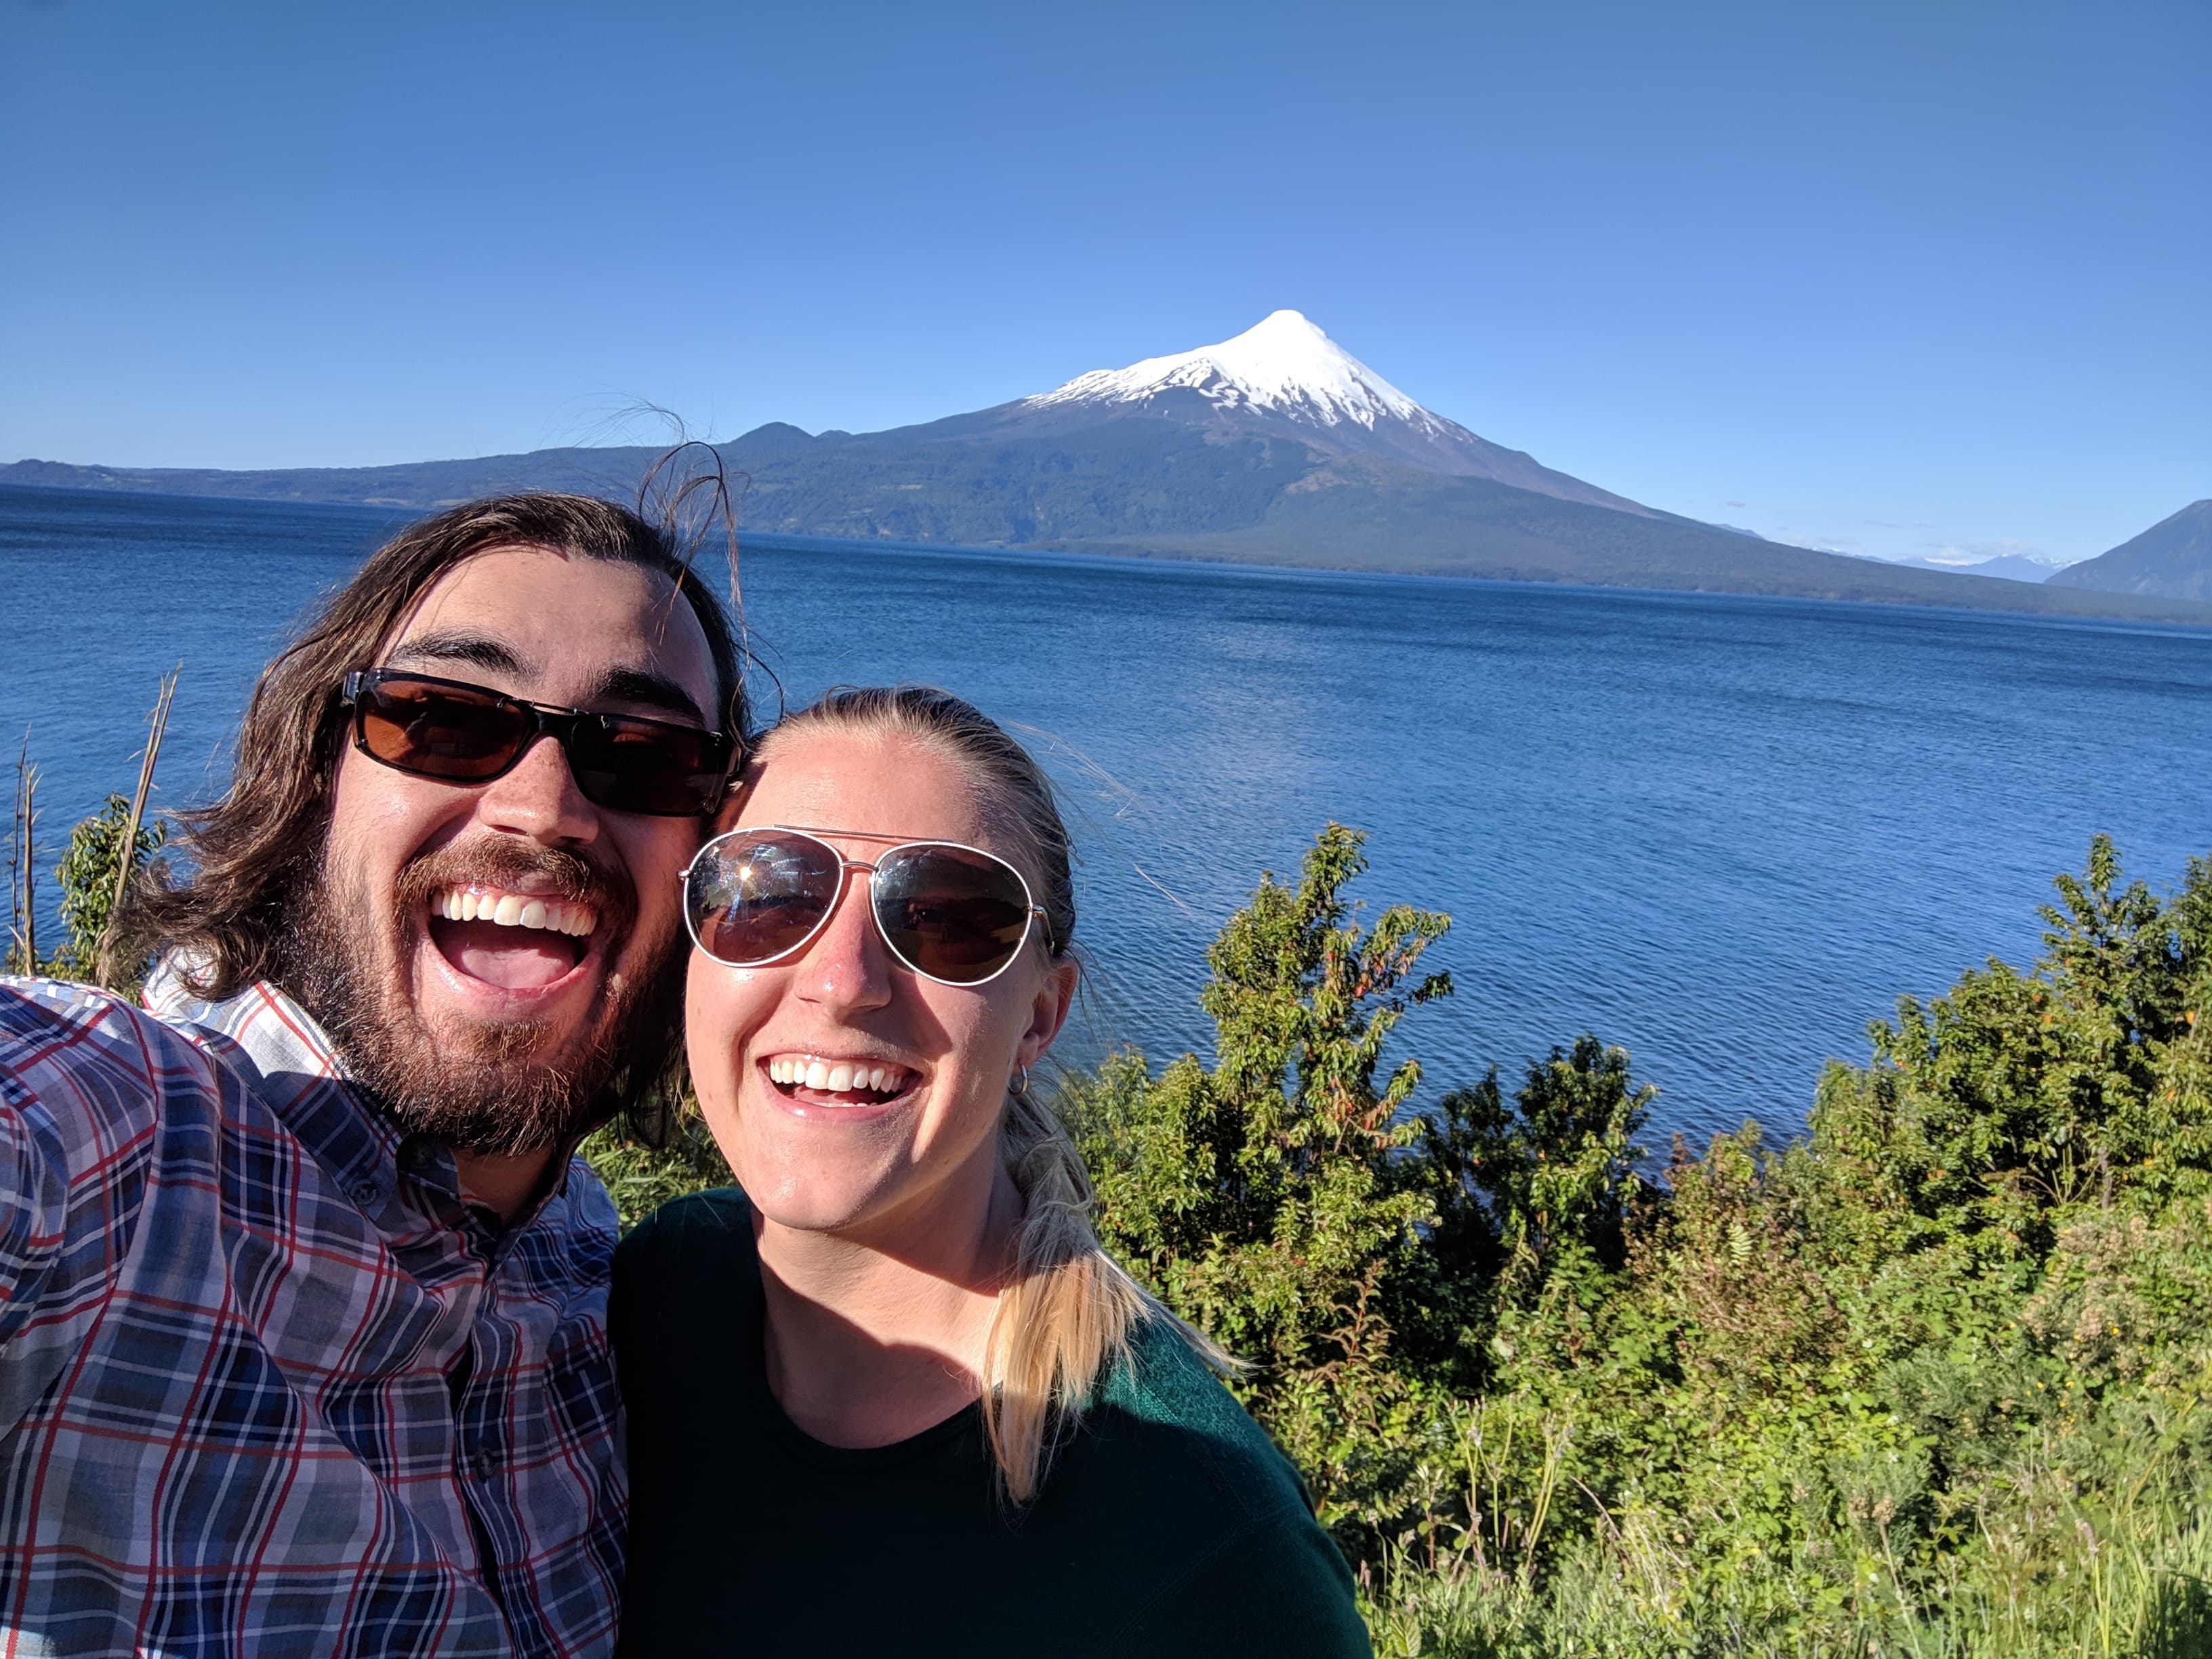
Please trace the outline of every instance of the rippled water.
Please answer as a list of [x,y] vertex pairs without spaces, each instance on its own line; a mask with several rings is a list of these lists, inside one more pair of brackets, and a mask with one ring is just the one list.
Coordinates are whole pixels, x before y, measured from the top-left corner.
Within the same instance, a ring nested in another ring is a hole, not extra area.
[[[2212,633],[1871,606],[756,540],[742,561],[747,611],[759,643],[794,698],[836,682],[932,679],[1042,733],[1079,816],[1084,930],[1099,969],[1084,1048],[1133,1042],[1157,1056],[1206,1043],[1195,1000],[1206,941],[1266,867],[1290,873],[1313,832],[1332,817],[1370,831],[1365,896],[1449,910],[1455,926],[1434,954],[1459,988],[1401,1028],[1436,1091],[1594,1029],[1663,1088],[1654,1127],[1701,1134],[1749,1115],[1796,1128],[1825,1057],[1863,1058],[1865,1022],[1990,955],[2031,957],[2051,873],[2078,866],[2092,832],[2112,831],[2134,871],[2162,888],[2212,846]],[[227,735],[256,670],[298,611],[399,520],[379,511],[0,490],[0,733],[9,750],[28,724],[50,844],[109,788],[129,790],[143,714],[161,669],[186,664],[162,765],[162,805],[204,799],[223,775]]]

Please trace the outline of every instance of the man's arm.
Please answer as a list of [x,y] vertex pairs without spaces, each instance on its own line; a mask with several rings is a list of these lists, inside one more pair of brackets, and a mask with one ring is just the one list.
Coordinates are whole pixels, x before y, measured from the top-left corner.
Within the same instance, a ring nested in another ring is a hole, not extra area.
[[41,1395],[88,1333],[126,1257],[144,1199],[161,1116],[158,1048],[186,1047],[149,1017],[112,995],[53,981],[0,981],[0,1434],[4,1434]]

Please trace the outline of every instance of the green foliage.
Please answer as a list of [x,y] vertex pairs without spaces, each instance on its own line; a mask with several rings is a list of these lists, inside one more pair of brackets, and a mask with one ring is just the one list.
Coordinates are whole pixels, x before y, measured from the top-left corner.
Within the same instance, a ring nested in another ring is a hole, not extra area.
[[1185,1054],[1154,1076],[1139,1055],[1125,1053],[1068,1085],[1061,1103],[1097,1181],[1100,1237],[1164,1298],[1253,1366],[1235,1386],[1310,1475],[1325,1515],[1359,1548],[1427,1513],[1421,1473],[1458,1389],[1479,1381],[1488,1365],[1483,1340],[1498,1295],[1532,1290],[1560,1254],[1619,1260],[1624,1218],[1638,1183],[1632,1140],[1652,1093],[1629,1082],[1626,1056],[1586,1036],[1536,1066],[1510,1106],[1493,1074],[1423,1117],[1407,1109],[1421,1072],[1411,1058],[1383,1069],[1383,1048],[1406,1012],[1450,993],[1446,975],[1414,975],[1421,955],[1449,924],[1440,914],[1393,905],[1364,928],[1344,889],[1366,868],[1361,833],[1332,823],[1309,850],[1295,889],[1265,875],[1249,905],[1231,917],[1208,955],[1212,975],[1200,1001],[1217,1027],[1215,1066]]
[[1657,1091],[1631,1080],[1627,1053],[1585,1033],[1567,1050],[1554,1048],[1546,1061],[1532,1065],[1510,1108],[1504,1100],[1494,1068],[1474,1089],[1449,1093],[1419,1124],[1421,1171],[1443,1196],[1443,1212],[1425,1254],[1448,1261],[1451,1270],[1437,1275],[1441,1293],[1473,1271],[1496,1281],[1508,1293],[1540,1285],[1564,1252],[1582,1252],[1617,1268],[1625,1258],[1630,1211],[1647,1189],[1639,1170],[1644,1151],[1637,1141]]
[[[2,970],[13,973],[41,974],[108,983],[127,994],[136,989],[143,965],[111,963],[106,957],[105,937],[112,917],[130,818],[129,798],[110,793],[99,811],[76,823],[52,872],[58,887],[58,908],[66,933],[59,949],[26,961],[21,939],[11,939]],[[166,823],[141,823],[131,837],[130,862],[134,870],[161,847],[166,836]]]
[[[121,794],[110,793],[97,813],[76,823],[54,872],[59,889],[58,910],[68,936],[48,969],[70,977],[106,980],[104,938],[112,917],[130,822],[131,801]],[[166,823],[139,824],[130,841],[129,860],[134,870],[164,844]],[[140,975],[138,964],[130,964],[117,988],[132,989]]]
[[622,1229],[625,1231],[662,1203],[692,1192],[732,1184],[732,1178],[694,1102],[687,1097],[672,1124],[665,1146],[654,1148],[630,1137],[619,1122],[604,1127],[587,1138],[580,1148],[615,1200]]
[[1295,890],[1265,877],[1250,905],[1232,917],[1208,954],[1213,975],[1200,1000],[1218,1029],[1218,1065],[1209,1071],[1187,1054],[1154,1078],[1134,1054],[1110,1060],[1093,1079],[1073,1079],[1062,1103],[1098,1184],[1101,1237],[1169,1301],[1255,1366],[1238,1386],[1301,1463],[1316,1473],[1331,1507],[1357,1510],[1402,1480],[1404,1430],[1417,1411],[1391,1362],[1395,1316],[1402,1314],[1424,1227],[1437,1219],[1433,1194],[1404,1178],[1402,1154],[1419,1130],[1402,1111],[1420,1077],[1418,1064],[1407,1059],[1382,1073],[1382,1048],[1406,1011],[1449,992],[1445,975],[1411,977],[1425,948],[1448,925],[1443,915],[1393,906],[1363,930],[1341,890],[1365,866],[1358,833],[1331,824],[1310,852]]
[[1424,1107],[1413,1061],[1380,1061],[1401,1016],[1449,987],[1407,977],[1445,918],[1397,907],[1362,933],[1343,889],[1364,867],[1356,834],[1331,826],[1292,890],[1267,879],[1212,952],[1215,1065],[1186,1055],[1157,1072],[1132,1053],[1071,1084],[1066,1105],[1098,1178],[1102,1234],[1170,1304],[1255,1364],[1242,1392],[1312,1481],[1324,1516],[1359,1565],[1380,1651],[1474,1654],[2212,1654],[2212,861],[2196,860],[2170,899],[2122,880],[2116,851],[2100,836],[2081,876],[2060,878],[2040,962],[2024,974],[1996,961],[1875,1028],[1872,1065],[1829,1067],[1802,1141],[1774,1148],[1753,1123],[1650,1174],[1636,1140],[1650,1099],[1622,1054],[1586,1036],[1532,1067],[1510,1101],[1494,1073]]

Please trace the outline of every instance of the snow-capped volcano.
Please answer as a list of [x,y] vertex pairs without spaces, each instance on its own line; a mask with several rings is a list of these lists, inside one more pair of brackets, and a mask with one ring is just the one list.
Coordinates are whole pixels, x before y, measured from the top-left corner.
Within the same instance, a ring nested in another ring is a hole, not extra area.
[[1047,392],[941,424],[940,429],[966,433],[981,427],[1057,431],[1137,416],[1168,420],[1228,436],[1293,441],[1323,460],[1363,458],[1434,474],[1482,477],[1553,496],[1648,515],[1650,509],[1541,465],[1524,453],[1504,448],[1426,409],[1339,345],[1298,311],[1282,308],[1229,341],[1085,374]]
[[1147,359],[1118,370],[1092,370],[1051,392],[1022,400],[1024,407],[1041,409],[1063,404],[1139,403],[1172,388],[1188,388],[1223,410],[1247,410],[1329,426],[1349,421],[1373,431],[1380,423],[1396,421],[1442,435],[1458,429],[1436,416],[1339,346],[1298,311],[1281,308],[1231,340],[1181,353]]

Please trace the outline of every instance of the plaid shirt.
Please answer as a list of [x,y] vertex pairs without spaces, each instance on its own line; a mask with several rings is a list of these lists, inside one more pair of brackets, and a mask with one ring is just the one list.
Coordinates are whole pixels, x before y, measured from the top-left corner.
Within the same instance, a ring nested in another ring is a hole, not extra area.
[[0,1659],[53,1655],[597,1656],[613,1646],[626,1509],[618,1403],[604,1316],[616,1220],[606,1193],[580,1160],[533,1217],[511,1228],[464,1198],[448,1152],[400,1133],[355,1093],[326,1038],[289,998],[264,982],[219,1006],[197,1003],[158,974],[144,1012],[109,994],[52,981],[0,979]]

